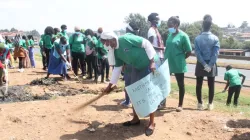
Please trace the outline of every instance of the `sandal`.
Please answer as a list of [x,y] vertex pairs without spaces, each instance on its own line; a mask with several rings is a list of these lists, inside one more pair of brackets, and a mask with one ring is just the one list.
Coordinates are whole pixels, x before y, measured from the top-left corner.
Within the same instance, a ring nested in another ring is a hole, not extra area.
[[155,126],[156,124],[154,122],[154,128],[153,129],[149,128],[146,128],[145,133],[146,136],[151,136],[154,132]]
[[131,121],[126,121],[128,122],[123,123],[123,126],[127,126],[127,127],[140,125],[140,120],[134,123],[131,123]]

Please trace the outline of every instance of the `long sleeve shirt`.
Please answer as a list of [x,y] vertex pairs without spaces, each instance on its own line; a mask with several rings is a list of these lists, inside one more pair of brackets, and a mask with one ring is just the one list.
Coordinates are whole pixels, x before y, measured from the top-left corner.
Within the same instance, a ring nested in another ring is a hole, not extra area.
[[220,47],[220,43],[218,37],[213,34],[210,32],[204,32],[195,38],[195,44],[194,42],[195,48],[195,52],[198,62],[200,62],[204,67],[206,64],[209,65],[211,68],[216,63],[218,56]]

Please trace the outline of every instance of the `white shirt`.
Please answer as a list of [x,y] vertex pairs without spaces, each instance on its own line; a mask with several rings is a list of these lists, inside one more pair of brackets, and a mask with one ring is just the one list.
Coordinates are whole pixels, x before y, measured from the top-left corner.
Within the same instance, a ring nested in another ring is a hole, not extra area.
[[[158,43],[158,40],[156,32],[154,28],[152,26],[148,31],[148,39],[151,37],[153,37],[153,41],[152,45],[155,47],[160,47]],[[161,58],[164,58],[163,54],[161,50],[156,50],[157,55]]]

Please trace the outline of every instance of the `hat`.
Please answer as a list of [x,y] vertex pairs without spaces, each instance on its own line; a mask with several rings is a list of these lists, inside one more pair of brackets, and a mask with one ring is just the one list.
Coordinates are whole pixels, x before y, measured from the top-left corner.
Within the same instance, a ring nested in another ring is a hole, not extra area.
[[117,39],[118,38],[116,34],[113,32],[105,32],[101,34],[101,39],[107,40],[110,39],[116,38]]
[[159,19],[159,14],[157,13],[151,13],[148,17],[148,21],[160,20]]
[[80,31],[81,30],[79,26],[75,26],[75,31]]

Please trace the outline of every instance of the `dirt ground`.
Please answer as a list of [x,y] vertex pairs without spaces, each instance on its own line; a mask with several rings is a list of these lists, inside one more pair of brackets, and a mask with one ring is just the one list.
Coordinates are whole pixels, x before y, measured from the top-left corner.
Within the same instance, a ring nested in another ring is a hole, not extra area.
[[153,140],[250,140],[250,119],[245,117],[240,114],[230,114],[213,111],[199,111],[195,110],[196,106],[196,99],[190,95],[185,96],[184,112],[178,113],[174,110],[179,100],[173,97],[169,97],[167,101],[167,109],[156,112],[156,126],[155,133],[149,137],[144,136],[144,129],[148,122],[148,118],[143,119],[142,125],[134,127],[123,127],[122,123],[132,118],[132,109],[123,107],[118,105],[124,98],[124,92],[113,93],[105,96],[85,109],[75,113],[71,110],[96,96],[98,90],[104,87],[107,84],[95,84],[87,81],[83,84],[76,81],[59,81],[59,85],[42,86],[30,86],[29,84],[32,80],[45,77],[46,73],[39,68],[35,69],[29,69],[22,73],[17,73],[15,69],[9,71],[10,86],[23,85],[27,85],[33,95],[42,95],[46,93],[69,91],[82,91],[86,88],[94,94],[74,94],[70,96],[62,96],[54,97],[49,100],[42,100],[0,104],[0,140],[125,140],[129,139],[136,140],[142,140],[146,139]]

